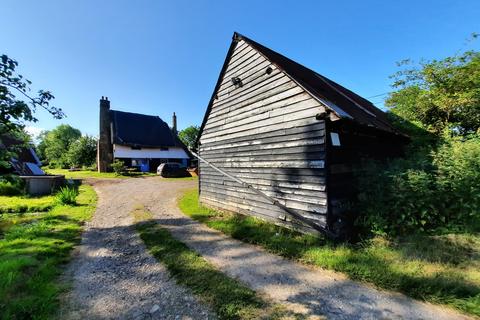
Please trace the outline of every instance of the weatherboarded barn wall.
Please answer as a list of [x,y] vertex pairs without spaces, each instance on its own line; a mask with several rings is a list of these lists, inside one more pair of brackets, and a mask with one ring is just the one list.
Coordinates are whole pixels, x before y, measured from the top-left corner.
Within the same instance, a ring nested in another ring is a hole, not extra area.
[[[316,119],[316,114],[325,110],[320,103],[246,42],[240,39],[231,49],[230,59],[224,67],[224,75],[217,89],[209,115],[206,120],[200,140],[199,151],[201,157],[279,200],[283,204],[321,225],[325,225],[327,208],[325,172],[325,122]],[[200,201],[207,205],[225,210],[255,215],[272,221],[313,231],[310,227],[303,226],[285,217],[285,212],[247,189],[200,162]],[[238,77],[237,81],[231,80]]]

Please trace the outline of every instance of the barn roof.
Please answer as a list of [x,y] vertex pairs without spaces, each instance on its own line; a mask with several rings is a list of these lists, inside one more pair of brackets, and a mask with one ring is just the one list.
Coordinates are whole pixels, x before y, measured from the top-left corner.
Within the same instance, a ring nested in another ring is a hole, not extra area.
[[156,116],[127,112],[112,110],[110,110],[110,118],[113,125],[112,136],[113,143],[117,144],[141,147],[180,147],[184,148],[184,146],[174,134],[169,127],[160,117]]
[[371,127],[391,133],[400,134],[400,132],[392,126],[387,118],[386,113],[376,107],[369,101],[337,83],[302,65],[258,43],[240,34],[235,32],[233,36],[233,40],[226,58],[215,89],[207,109],[200,131],[200,136],[209,114],[214,100],[215,94],[218,89],[229,62],[231,56],[238,41],[243,40],[255,49],[267,59],[287,74],[294,81],[327,107],[335,112],[340,118],[349,119],[362,125]]

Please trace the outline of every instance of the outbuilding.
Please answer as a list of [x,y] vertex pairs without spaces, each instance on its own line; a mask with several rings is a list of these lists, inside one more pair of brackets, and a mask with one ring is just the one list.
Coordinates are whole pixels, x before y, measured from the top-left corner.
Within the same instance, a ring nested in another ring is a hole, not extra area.
[[[386,114],[367,100],[329,79],[242,35],[235,33],[201,126],[198,142],[198,155],[222,171],[241,180],[242,184],[204,163],[200,162],[199,194],[201,203],[215,208],[254,216],[306,232],[324,231],[332,235],[341,236],[348,231],[348,222],[357,213],[352,205],[357,190],[354,175],[355,169],[364,161],[370,159],[383,160],[401,155],[408,138],[395,129],[388,119]],[[260,195],[254,190],[258,190],[269,198]]]

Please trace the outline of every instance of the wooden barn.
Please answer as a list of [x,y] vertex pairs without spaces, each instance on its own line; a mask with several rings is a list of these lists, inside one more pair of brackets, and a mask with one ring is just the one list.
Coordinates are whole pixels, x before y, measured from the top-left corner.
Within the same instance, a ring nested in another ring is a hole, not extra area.
[[[223,210],[252,215],[307,232],[324,232],[330,235],[339,236],[348,231],[348,221],[357,213],[351,204],[356,192],[353,171],[363,160],[368,158],[383,159],[400,155],[408,139],[390,124],[385,113],[365,99],[327,78],[285,57],[242,35],[235,33],[225,61],[202,123],[198,144],[198,154],[211,164],[246,183],[242,184],[201,162],[199,183],[200,201],[205,205]],[[252,188],[259,190],[270,199],[256,193]]]

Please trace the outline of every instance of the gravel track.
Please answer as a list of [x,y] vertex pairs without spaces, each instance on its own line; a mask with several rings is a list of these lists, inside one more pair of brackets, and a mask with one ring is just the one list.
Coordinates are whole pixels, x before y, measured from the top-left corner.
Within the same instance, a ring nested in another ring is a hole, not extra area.
[[98,210],[83,236],[83,242],[77,257],[72,264],[71,271],[74,281],[74,289],[69,296],[71,303],[69,315],[82,315],[76,318],[101,319],[111,318],[126,319],[134,316],[143,317],[156,305],[160,307],[153,318],[202,319],[215,317],[205,308],[198,303],[187,290],[180,287],[170,280],[163,266],[148,254],[131,226],[132,220],[128,214],[135,205],[143,205],[151,211],[158,222],[172,233],[174,237],[188,245],[226,274],[242,281],[253,289],[296,312],[300,312],[313,319],[324,316],[330,319],[470,319],[449,309],[413,300],[400,294],[379,290],[367,285],[348,280],[344,275],[317,268],[308,267],[266,252],[261,248],[235,240],[192,220],[181,213],[176,204],[176,199],[186,189],[196,185],[196,181],[166,181],[160,178],[147,178],[93,183],[100,197]]
[[[188,290],[178,285],[170,277],[165,267],[146,251],[144,244],[135,231],[130,211],[142,201],[140,190],[146,180],[139,178],[126,180],[90,180],[99,196],[98,206],[93,219],[86,225],[81,244],[77,250],[64,278],[67,283],[72,283],[73,289],[64,296],[65,305],[60,311],[59,319],[216,319],[215,315],[205,306],[200,303]],[[182,186],[168,183],[174,193]]]

